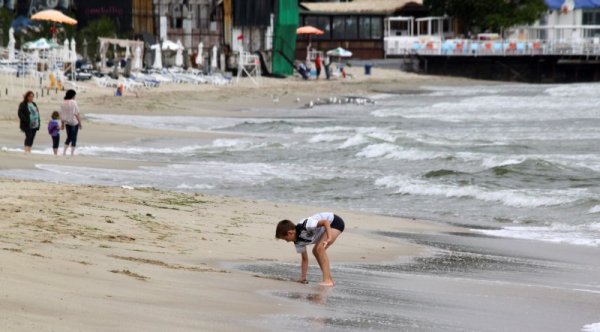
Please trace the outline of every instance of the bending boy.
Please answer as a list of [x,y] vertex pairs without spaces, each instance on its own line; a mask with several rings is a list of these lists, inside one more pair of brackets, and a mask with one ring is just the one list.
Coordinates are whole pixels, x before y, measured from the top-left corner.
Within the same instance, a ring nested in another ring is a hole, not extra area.
[[312,251],[322,271],[323,279],[319,285],[324,286],[334,286],[334,282],[331,275],[329,260],[326,250],[334,243],[339,235],[344,231],[345,225],[343,220],[338,216],[330,212],[322,212],[305,219],[296,225],[289,220],[283,220],[278,223],[276,230],[276,238],[284,240],[288,242],[294,242],[297,252],[301,254],[301,275],[298,281],[302,283],[306,283],[307,274],[309,262],[306,247],[311,244],[315,244]]

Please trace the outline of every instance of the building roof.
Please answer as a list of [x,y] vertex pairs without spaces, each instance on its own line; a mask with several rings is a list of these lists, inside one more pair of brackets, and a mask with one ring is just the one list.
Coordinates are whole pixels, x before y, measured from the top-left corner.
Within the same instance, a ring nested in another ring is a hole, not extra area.
[[[599,8],[600,6],[600,0],[574,0],[572,3],[573,8],[571,9],[588,9]],[[567,1],[561,0],[545,0],[546,5],[551,9],[555,10],[557,9],[561,9],[562,6],[566,4]]]
[[324,2],[312,3],[302,2],[300,5],[312,13],[347,14],[378,14],[391,15],[407,7],[415,6],[421,8],[423,4],[423,0],[355,0],[352,2]]

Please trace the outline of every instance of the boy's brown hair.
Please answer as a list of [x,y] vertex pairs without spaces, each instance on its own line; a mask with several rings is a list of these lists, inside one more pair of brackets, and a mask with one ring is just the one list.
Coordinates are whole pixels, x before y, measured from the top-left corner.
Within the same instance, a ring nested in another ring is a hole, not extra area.
[[279,239],[284,237],[290,231],[295,229],[295,227],[294,223],[289,220],[282,220],[277,224],[276,233],[276,238]]
[[58,111],[53,111],[53,112],[51,116],[52,120],[53,118],[54,120],[59,119],[60,116]]

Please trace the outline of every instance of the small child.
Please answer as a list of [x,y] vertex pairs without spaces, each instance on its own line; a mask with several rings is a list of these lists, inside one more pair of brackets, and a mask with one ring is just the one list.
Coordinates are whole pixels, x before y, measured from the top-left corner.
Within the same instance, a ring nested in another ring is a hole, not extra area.
[[331,287],[335,285],[331,276],[329,260],[326,250],[334,243],[339,235],[344,231],[345,225],[343,219],[331,212],[322,212],[305,219],[296,225],[289,220],[281,220],[278,224],[276,230],[276,238],[284,240],[288,242],[294,242],[297,252],[301,254],[301,275],[298,282],[303,283],[307,283],[307,274],[309,262],[306,247],[311,244],[315,244],[312,251],[320,266],[322,271],[323,279],[319,285]]
[[61,126],[58,120],[60,118],[59,113],[58,111],[54,111],[51,116],[51,119],[48,124],[48,132],[51,137],[53,142],[52,146],[54,155],[57,155],[59,145],[60,137],[60,126]]

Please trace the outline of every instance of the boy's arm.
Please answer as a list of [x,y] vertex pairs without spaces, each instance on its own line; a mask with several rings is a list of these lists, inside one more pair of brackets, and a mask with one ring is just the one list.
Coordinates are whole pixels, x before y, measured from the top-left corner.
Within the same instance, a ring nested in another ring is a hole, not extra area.
[[325,227],[325,233],[327,237],[323,242],[323,246],[325,246],[326,247],[328,243],[328,240],[331,239],[331,231],[330,222],[327,220],[321,220],[317,223],[317,227]]
[[301,275],[299,280],[297,280],[301,283],[307,283],[307,274],[309,262],[308,257],[307,251],[305,249],[301,254]]

